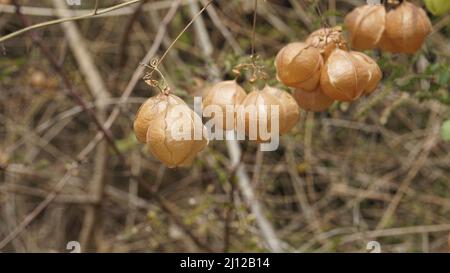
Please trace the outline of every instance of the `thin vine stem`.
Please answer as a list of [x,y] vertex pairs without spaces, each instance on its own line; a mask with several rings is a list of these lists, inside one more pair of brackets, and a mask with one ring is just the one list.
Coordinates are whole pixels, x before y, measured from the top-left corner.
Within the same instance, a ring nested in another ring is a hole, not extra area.
[[[209,0],[203,7],[191,20],[183,29],[172,42],[165,51],[159,59],[157,58],[151,60],[150,64],[140,64],[151,70],[145,74],[143,78],[144,81],[151,86],[157,87],[162,93],[166,94],[170,94],[170,89],[168,85],[162,72],[158,68],[161,63],[175,44],[180,38],[195,21],[208,7],[208,6],[212,4],[214,0]],[[155,80],[153,80],[152,76],[155,70],[163,81],[162,84]]]
[[[140,63],[145,67],[151,69],[151,73],[147,73],[143,78],[143,79],[148,85],[156,87],[163,93],[167,95],[170,93],[170,88],[168,85],[163,73],[157,68],[158,60],[156,59],[152,59],[154,60],[151,60],[150,64],[144,64]],[[152,74],[155,70],[156,71],[161,79],[162,79],[162,83],[152,78]]]
[[73,17],[57,19],[29,26],[19,30],[11,33],[0,38],[0,42],[4,42],[12,38],[16,37],[20,35],[28,32],[32,30],[57,24],[70,21],[75,21],[85,19],[99,15],[111,12],[139,2],[143,0],[132,0],[127,2],[103,9],[98,10],[98,0],[96,3],[96,7],[93,12],[83,15]]
[[157,68],[163,60],[171,49],[172,49],[175,44],[179,39],[187,30],[194,22],[208,7],[214,0],[209,0],[204,6],[191,20],[185,27],[172,42],[166,50],[158,61],[156,65]]
[[316,11],[320,19],[321,26],[324,27],[328,28],[329,26],[327,22],[325,17],[324,16],[320,6],[320,2],[321,1],[317,0],[314,2],[316,3],[315,6]]
[[251,47],[251,58],[254,59],[255,55],[255,49],[256,31],[257,13],[258,4],[258,0],[254,0],[254,8],[253,21],[252,30]]
[[252,28],[251,39],[251,48],[250,63],[241,63],[234,67],[233,72],[236,76],[236,78],[240,76],[242,70],[250,70],[252,74],[251,78],[248,80],[252,83],[255,83],[259,78],[265,82],[267,81],[267,73],[264,71],[265,69],[264,65],[258,64],[259,57],[256,53],[256,32],[257,16],[258,0],[254,0],[254,8]]

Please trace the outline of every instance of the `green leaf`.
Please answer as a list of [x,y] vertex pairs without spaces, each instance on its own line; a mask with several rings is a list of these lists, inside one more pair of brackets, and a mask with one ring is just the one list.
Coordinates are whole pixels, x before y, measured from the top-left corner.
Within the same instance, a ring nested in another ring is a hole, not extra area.
[[444,141],[450,141],[450,119],[443,122],[441,129],[441,136]]
[[439,72],[438,83],[442,86],[444,86],[448,84],[450,77],[450,70],[448,69],[443,69]]
[[429,11],[435,15],[443,15],[449,12],[450,12],[450,1],[446,0],[424,0],[426,6]]

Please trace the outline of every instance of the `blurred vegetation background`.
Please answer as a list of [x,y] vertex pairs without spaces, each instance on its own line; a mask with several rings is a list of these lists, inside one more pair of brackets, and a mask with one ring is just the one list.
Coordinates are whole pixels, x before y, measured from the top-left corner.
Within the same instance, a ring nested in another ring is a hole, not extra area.
[[[383,252],[446,252],[450,226],[450,121],[449,95],[450,63],[450,15],[430,16],[434,30],[419,53],[410,56],[372,51],[365,52],[377,60],[385,75],[377,92],[351,104],[339,102],[323,113],[302,113],[301,120],[290,134],[282,137],[280,148],[273,152],[260,152],[256,143],[244,141],[233,147],[223,141],[214,141],[199,155],[191,168],[168,169],[148,154],[144,145],[138,143],[132,130],[134,116],[140,104],[158,91],[149,88],[140,78],[142,70],[138,63],[161,55],[206,1],[184,0],[147,0],[80,21],[47,26],[0,43],[0,252],[65,252],[68,241],[80,241],[82,251],[115,252],[174,252],[207,251],[260,252],[275,251],[298,252],[367,252],[366,246],[369,241],[379,241]],[[254,2],[250,0],[216,0],[182,36],[160,66],[175,93],[192,105],[194,95],[201,95],[210,84],[219,79],[233,79],[232,67],[249,59]],[[273,63],[276,52],[288,42],[304,40],[309,33],[325,24],[340,25],[348,12],[366,2],[361,0],[259,0],[255,40],[256,51],[265,65],[272,85],[283,87],[276,81]],[[0,0],[0,37],[18,30],[25,26],[63,17],[86,14],[95,9],[95,0],[81,0],[81,5],[67,6],[64,0],[16,1],[22,8],[22,15],[17,15],[12,1]],[[127,1],[99,0],[100,8],[110,7]],[[248,92],[251,87],[243,78],[243,85]],[[422,6],[422,1],[411,1]]]

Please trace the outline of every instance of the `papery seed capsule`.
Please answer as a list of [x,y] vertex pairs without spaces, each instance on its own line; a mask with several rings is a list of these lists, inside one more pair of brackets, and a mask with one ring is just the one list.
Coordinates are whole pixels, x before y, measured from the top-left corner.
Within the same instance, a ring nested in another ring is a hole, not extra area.
[[369,79],[369,74],[367,70],[367,66],[349,52],[343,50],[337,49],[329,57],[322,70],[320,84],[321,88],[326,95],[333,99],[341,101],[354,101],[362,95],[367,86]]
[[308,91],[314,90],[317,86],[319,82],[321,68],[323,64],[323,59],[318,49],[312,47],[300,42],[295,42],[287,45],[279,51],[276,57],[275,62],[278,80],[288,86],[298,88],[302,88]]
[[336,49],[341,49],[346,50],[347,48],[345,39],[342,33],[342,27],[334,27],[332,28],[322,28],[315,31],[310,34],[306,40],[305,43],[316,48],[320,50],[320,51],[325,61],[332,52]]
[[307,111],[320,112],[324,111],[330,107],[333,104],[334,100],[324,94],[322,90],[319,88],[313,92],[308,92],[298,89],[294,90],[294,97],[299,107]]
[[364,91],[364,95],[368,95],[375,91],[379,83],[382,78],[382,72],[380,68],[376,62],[370,57],[363,53],[355,51],[352,51],[351,54],[355,57],[357,58],[365,64],[366,64],[368,73],[369,73],[369,77],[367,86]]
[[350,40],[352,47],[361,50],[376,48],[380,40],[385,29],[385,25],[386,11],[384,5],[364,5],[356,8],[346,16],[345,23],[350,33]]
[[134,123],[134,131],[139,141],[147,143],[147,147],[152,154],[169,168],[180,166],[189,166],[192,162],[196,154],[202,150],[208,143],[206,129],[201,122],[201,118],[188,107],[183,100],[174,95],[160,94],[156,96],[148,99],[139,109]]
[[392,40],[388,37],[386,32],[385,30],[378,44],[378,47],[383,51],[394,53],[400,53],[400,50],[394,45]]
[[385,35],[384,41],[379,45],[384,49],[392,52],[407,53],[412,54],[419,50],[428,35],[432,29],[431,23],[425,11],[421,8],[409,2],[405,1],[402,4],[387,13]]
[[280,136],[290,131],[296,124],[300,118],[300,114],[298,106],[293,96],[289,93],[280,89],[272,87],[266,85],[262,92],[266,92],[272,95],[277,98],[278,98],[280,107],[284,109],[280,112],[285,114],[280,115],[280,124],[279,128],[280,132]]
[[147,133],[149,127],[152,120],[158,115],[162,115],[166,108],[166,104],[161,104],[167,99],[160,94],[148,99],[141,105],[136,114],[136,117],[133,125],[135,134],[138,141],[142,143],[146,143]]
[[235,106],[240,105],[245,98],[246,94],[243,88],[238,85],[236,81],[232,80],[233,81],[224,81],[217,83],[210,88],[207,94],[208,94],[203,101],[203,106],[206,107],[216,105],[220,107],[222,115],[222,126],[218,126],[222,129],[229,130],[233,130],[235,127],[235,111],[232,112],[228,111],[227,113],[227,105],[235,107]]
[[[250,140],[255,140],[258,142],[263,142],[270,141],[270,134],[275,127],[272,121],[278,123],[278,129],[281,128],[281,121],[286,119],[285,109],[280,104],[279,99],[268,92],[264,92],[260,90],[255,90],[248,94],[238,111],[239,111],[236,118],[237,128],[239,130],[245,126],[245,132]],[[276,113],[278,113],[278,119],[275,117]]]

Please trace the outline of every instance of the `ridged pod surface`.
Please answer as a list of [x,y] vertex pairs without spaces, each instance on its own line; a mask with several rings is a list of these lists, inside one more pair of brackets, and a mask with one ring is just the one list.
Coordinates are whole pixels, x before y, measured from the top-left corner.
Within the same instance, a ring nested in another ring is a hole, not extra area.
[[421,8],[409,2],[405,1],[394,9],[388,12],[386,18],[386,27],[384,35],[380,41],[380,46],[383,50],[395,53],[407,53],[412,54],[418,51],[421,47],[426,38],[432,29],[431,23],[425,11]]
[[298,121],[300,117],[300,112],[296,101],[293,96],[289,93],[280,89],[272,87],[266,85],[262,91],[272,95],[277,98],[278,98],[280,106],[284,110],[280,111],[285,114],[280,117],[280,136],[288,132],[295,126]]
[[385,30],[386,16],[386,11],[384,5],[364,5],[356,8],[345,17],[345,24],[350,34],[350,42],[353,48],[360,50],[372,49],[376,48]]
[[382,78],[382,72],[379,66],[372,58],[365,54],[360,52],[354,51],[352,51],[351,54],[367,65],[367,70],[369,74],[369,77],[367,86],[364,91],[364,95],[368,95],[375,91],[378,86],[378,85]]
[[150,98],[139,108],[134,124],[134,130],[138,140],[147,144],[148,149],[154,156],[168,167],[172,168],[180,166],[190,166],[198,152],[199,152],[208,144],[206,128],[203,125],[200,117],[189,108],[182,99],[174,95],[161,94]]
[[349,52],[343,50],[337,49],[329,57],[322,70],[320,84],[321,88],[326,95],[335,100],[344,101],[354,101],[362,95],[367,86],[369,79],[369,74],[367,70],[367,66],[361,61]]
[[275,61],[275,65],[277,72],[277,79],[288,86],[296,88],[302,88],[308,91],[314,90],[318,85],[320,77],[320,71],[323,65],[323,59],[318,49],[301,42],[294,43],[290,43],[280,50],[277,55]]
[[342,33],[341,27],[334,27],[332,28],[322,28],[315,31],[311,33],[308,37],[305,42],[309,45],[314,47],[318,49],[322,55],[325,61],[335,49],[341,49],[346,50],[347,48],[345,39]]
[[227,105],[234,106],[241,105],[246,96],[246,93],[242,87],[238,85],[236,81],[232,80],[230,81],[224,81],[217,83],[211,87],[207,94],[208,94],[203,101],[203,106],[205,107],[215,105],[220,107],[222,111],[222,129],[229,130],[233,130],[235,127],[235,112],[227,114],[226,108]]
[[321,112],[327,109],[333,104],[334,100],[324,94],[322,90],[319,88],[313,92],[308,92],[298,89],[294,90],[294,97],[299,107],[307,111],[317,112]]
[[[261,135],[261,132],[271,132],[272,128],[271,116],[274,114],[271,106],[278,106],[279,120],[279,129],[283,126],[281,124],[285,116],[285,109],[281,106],[278,98],[268,92],[264,92],[260,90],[255,90],[248,94],[243,103],[243,108],[239,109],[242,111],[237,116],[237,127],[239,128],[245,126],[245,134],[250,137],[250,140],[255,140],[258,142],[265,142],[271,140],[265,136]],[[254,126],[252,131],[249,126]]]

